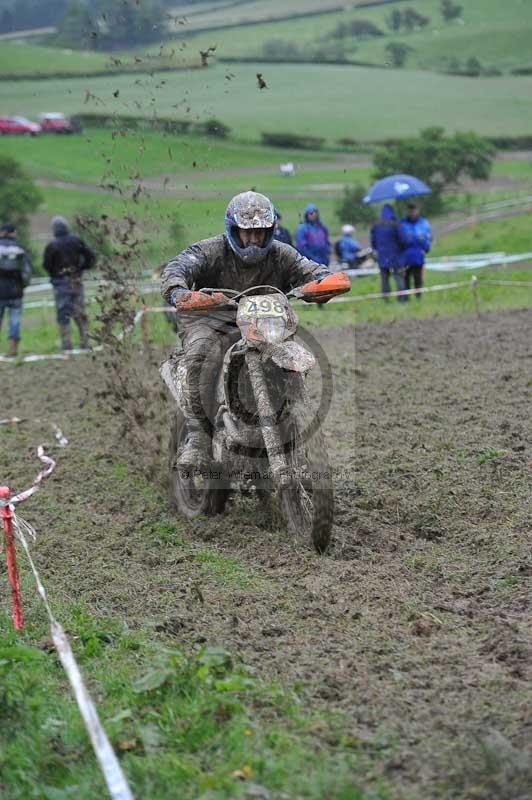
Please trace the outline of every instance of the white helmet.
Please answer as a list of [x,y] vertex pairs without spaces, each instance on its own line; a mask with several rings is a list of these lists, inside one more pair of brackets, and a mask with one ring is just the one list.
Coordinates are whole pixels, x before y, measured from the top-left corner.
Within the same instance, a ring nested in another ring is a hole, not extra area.
[[355,233],[355,229],[353,225],[349,224],[345,224],[344,226],[343,224],[341,231],[343,235],[348,235],[353,234]]

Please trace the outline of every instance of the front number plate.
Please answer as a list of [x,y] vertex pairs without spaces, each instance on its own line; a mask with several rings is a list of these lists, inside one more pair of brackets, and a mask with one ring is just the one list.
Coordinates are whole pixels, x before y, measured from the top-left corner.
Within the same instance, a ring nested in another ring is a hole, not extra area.
[[281,317],[286,314],[286,307],[282,300],[280,295],[260,295],[258,296],[250,296],[243,299],[239,304],[238,315],[240,319],[251,319],[259,317]]

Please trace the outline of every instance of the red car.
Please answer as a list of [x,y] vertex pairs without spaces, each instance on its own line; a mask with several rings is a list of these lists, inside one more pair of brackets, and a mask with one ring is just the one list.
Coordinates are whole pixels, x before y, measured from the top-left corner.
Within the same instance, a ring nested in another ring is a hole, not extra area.
[[70,120],[66,118],[64,114],[57,112],[51,112],[49,113],[41,114],[39,117],[40,124],[43,132],[62,134],[69,134],[74,132],[73,126]]
[[0,135],[12,134],[25,135],[29,135],[33,136],[38,135],[41,131],[41,126],[23,117],[15,116],[4,116],[0,118]]

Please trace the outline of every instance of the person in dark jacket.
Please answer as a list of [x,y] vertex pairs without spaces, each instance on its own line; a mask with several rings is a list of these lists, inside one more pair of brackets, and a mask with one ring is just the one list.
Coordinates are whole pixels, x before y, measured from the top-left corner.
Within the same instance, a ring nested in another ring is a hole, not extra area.
[[20,336],[20,327],[22,314],[24,289],[30,282],[32,270],[30,261],[25,251],[16,238],[16,227],[12,224],[5,224],[0,230],[0,328],[6,310],[8,317],[8,345],[7,356],[16,358]]
[[[399,228],[394,209],[390,204],[386,203],[382,207],[379,221],[372,226],[370,234],[371,246],[376,253],[380,271],[381,285],[382,294],[388,294],[390,290],[390,273],[394,276],[397,291],[402,291],[406,288],[405,281],[405,270],[401,263],[401,249],[399,237]],[[397,301],[404,302],[407,296],[399,296]]]
[[296,248],[305,257],[321,264],[328,266],[332,247],[330,241],[327,227],[320,220],[319,211],[316,205],[312,204],[308,204],[304,211],[304,222],[299,225],[296,234]]
[[290,233],[288,229],[280,224],[282,217],[279,211],[275,208],[276,220],[274,230],[274,238],[275,240],[292,246],[292,238]]
[[70,319],[73,318],[79,330],[81,349],[88,349],[88,319],[85,309],[83,285],[83,272],[93,266],[96,260],[93,252],[80,237],[71,233],[64,217],[56,216],[52,221],[53,240],[48,243],[44,251],[44,267],[50,276],[54,291],[57,321],[60,333],[62,350],[72,350],[70,328]]
[[[419,207],[411,201],[407,208],[407,216],[400,221],[399,228],[399,239],[402,247],[401,262],[406,271],[406,288],[410,289],[412,279],[416,290],[421,289],[423,285],[423,270],[426,254],[430,251],[432,243],[432,230],[430,224],[425,218],[420,216]],[[421,292],[416,292],[417,299],[421,300]]]
[[[327,268],[303,256],[290,246],[274,240],[275,211],[271,201],[262,194],[250,191],[235,196],[228,205],[225,216],[225,233],[192,244],[168,263],[162,274],[161,291],[166,303],[175,306],[179,293],[208,287],[233,289],[240,292],[258,285],[274,286],[284,292],[330,274]],[[181,410],[187,420],[187,439],[177,458],[176,464],[184,471],[208,466],[211,447],[209,418],[213,412],[215,378],[228,347],[241,337],[236,322],[236,309],[230,306],[223,306],[207,315],[178,314],[178,328],[183,350],[173,356],[180,381]]]

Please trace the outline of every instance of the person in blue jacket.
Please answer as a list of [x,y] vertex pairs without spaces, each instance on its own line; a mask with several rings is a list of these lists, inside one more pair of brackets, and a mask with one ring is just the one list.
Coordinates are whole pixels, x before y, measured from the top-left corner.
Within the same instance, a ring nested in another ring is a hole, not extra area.
[[[432,230],[428,221],[420,215],[419,207],[411,201],[407,207],[407,216],[400,221],[399,228],[399,238],[402,250],[401,255],[401,262],[405,269],[406,288],[410,289],[412,279],[416,290],[422,289],[423,283],[423,267],[425,263],[425,255],[430,251],[432,242]],[[421,300],[421,292],[416,292],[417,299]]]
[[354,238],[355,228],[349,224],[344,224],[341,229],[342,235],[341,239],[335,244],[335,250],[340,261],[348,264],[350,268],[356,268],[357,264],[356,260],[358,254],[362,248],[359,242]]
[[331,252],[331,245],[327,228],[320,220],[319,211],[316,205],[312,204],[308,204],[304,211],[304,221],[299,226],[296,232],[296,248],[301,254],[317,263],[328,266]]
[[[405,279],[405,270],[401,262],[401,248],[399,236],[399,225],[393,207],[387,203],[382,207],[379,221],[372,226],[370,234],[371,247],[375,251],[379,265],[381,282],[381,292],[387,295],[390,291],[390,274],[394,275],[397,291],[402,291],[406,288]],[[399,302],[406,302],[408,295],[397,297]]]

